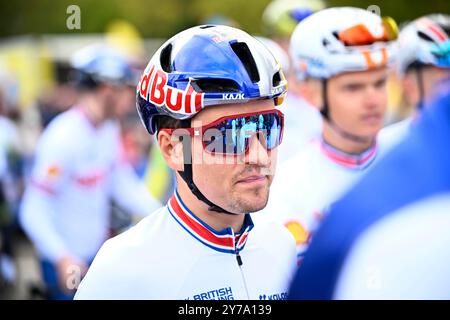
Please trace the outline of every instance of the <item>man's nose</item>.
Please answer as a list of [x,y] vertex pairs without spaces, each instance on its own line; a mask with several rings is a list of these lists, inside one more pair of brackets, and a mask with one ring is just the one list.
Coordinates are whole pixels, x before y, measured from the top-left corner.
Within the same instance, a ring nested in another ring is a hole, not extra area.
[[380,91],[380,89],[373,87],[369,86],[366,91],[365,104],[367,109],[374,109],[378,108],[382,104],[385,99],[386,92]]
[[265,145],[262,135],[255,134],[251,138],[248,152],[246,156],[246,163],[256,165],[263,167],[269,166],[271,161],[270,157],[270,153]]

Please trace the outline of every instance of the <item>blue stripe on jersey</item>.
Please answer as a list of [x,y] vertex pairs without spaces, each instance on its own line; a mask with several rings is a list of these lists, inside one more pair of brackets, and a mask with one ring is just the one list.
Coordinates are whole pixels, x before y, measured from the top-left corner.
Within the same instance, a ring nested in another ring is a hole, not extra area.
[[186,228],[175,216],[171,209],[170,208],[168,204],[167,207],[167,208],[169,212],[176,222],[193,237],[199,241],[206,246],[220,252],[227,253],[235,253],[234,250],[228,250],[213,246],[209,244],[204,241],[199,237]]

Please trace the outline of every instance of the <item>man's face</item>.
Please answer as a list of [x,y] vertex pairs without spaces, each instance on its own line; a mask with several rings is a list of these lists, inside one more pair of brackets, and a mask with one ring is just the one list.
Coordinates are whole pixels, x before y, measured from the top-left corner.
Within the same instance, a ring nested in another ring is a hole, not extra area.
[[374,137],[382,127],[383,121],[388,99],[386,87],[387,75],[387,70],[383,68],[369,71],[346,73],[331,78],[328,82],[328,104],[330,117],[339,127],[348,132],[358,136],[367,137]]
[[[205,151],[202,144],[202,137],[193,137],[192,148],[193,170],[194,182],[205,196],[211,201],[221,207],[233,213],[245,213],[258,211],[264,208],[267,204],[270,186],[273,179],[274,169],[276,165],[276,148],[268,152],[255,135],[251,138],[248,152],[244,155],[215,155]],[[193,127],[206,125],[222,117],[246,113],[256,113],[275,109],[273,100],[262,100],[241,104],[233,104],[208,108],[199,113],[192,121]]]
[[105,112],[107,118],[122,118],[126,114],[134,110],[135,100],[135,89],[127,86],[110,86],[109,94],[107,97],[107,102],[105,106]]

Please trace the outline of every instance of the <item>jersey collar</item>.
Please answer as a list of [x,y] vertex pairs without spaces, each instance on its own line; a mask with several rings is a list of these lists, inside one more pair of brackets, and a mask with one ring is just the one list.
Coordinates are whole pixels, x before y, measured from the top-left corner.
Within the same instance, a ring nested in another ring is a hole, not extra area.
[[251,218],[249,214],[245,214],[244,223],[240,232],[235,234],[231,226],[220,231],[215,230],[209,226],[188,209],[182,201],[177,191],[175,192],[168,202],[167,206],[169,211],[172,216],[183,228],[188,233],[203,244],[217,251],[234,254],[239,252],[244,248],[250,231],[254,226]]
[[370,165],[374,160],[378,152],[378,147],[376,142],[370,147],[365,151],[359,154],[352,154],[344,152],[339,150],[327,143],[322,139],[319,140],[320,148],[324,155],[330,159],[334,162],[340,165],[350,169],[364,169]]

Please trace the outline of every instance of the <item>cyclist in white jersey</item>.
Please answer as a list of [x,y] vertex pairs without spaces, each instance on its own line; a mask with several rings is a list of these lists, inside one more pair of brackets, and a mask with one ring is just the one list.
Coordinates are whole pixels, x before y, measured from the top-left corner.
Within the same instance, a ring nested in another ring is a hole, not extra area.
[[49,297],[53,299],[65,299],[73,297],[74,287],[71,280],[73,276],[82,276],[102,244],[109,236],[110,199],[114,199],[131,213],[139,215],[148,215],[160,204],[150,196],[127,162],[120,158],[120,133],[118,124],[113,120],[127,109],[127,104],[132,103],[133,92],[129,85],[132,79],[132,69],[126,59],[108,47],[94,45],[83,49],[74,54],[72,63],[77,75],[77,83],[80,89],[80,97],[77,104],[54,119],[43,133],[37,146],[34,167],[22,203],[20,215],[21,224],[37,249],[41,263],[43,277]]
[[378,138],[380,144],[390,149],[400,142],[407,134],[415,120],[420,113],[426,107],[436,94],[436,89],[441,81],[447,79],[450,75],[450,62],[447,55],[450,51],[450,16],[445,14],[431,14],[417,19],[406,25],[400,32],[398,41],[397,70],[398,75],[402,80],[403,91],[409,105],[414,106],[413,115],[401,121],[382,129]]
[[308,246],[312,233],[317,227],[326,208],[344,192],[371,167],[379,152],[375,138],[381,128],[387,104],[386,80],[388,63],[392,61],[394,40],[396,35],[395,23],[390,19],[383,20],[378,16],[365,10],[349,7],[325,9],[312,15],[298,24],[291,38],[291,51],[299,80],[301,81],[305,98],[320,109],[324,122],[321,137],[309,143],[298,153],[280,166],[265,213],[279,220],[291,231],[295,238],[300,258]]
[[137,107],[142,120],[150,134],[156,134],[159,147],[166,162],[176,173],[177,189],[167,205],[129,230],[105,243],[79,287],[75,299],[284,299],[295,264],[295,244],[286,229],[269,221],[254,224],[249,213],[261,210],[266,205],[276,160],[276,148],[281,141],[283,128],[283,114],[274,107],[282,101],[287,84],[279,64],[263,44],[243,31],[227,26],[205,25],[188,29],[172,37],[156,52],[145,70],[137,89]]

